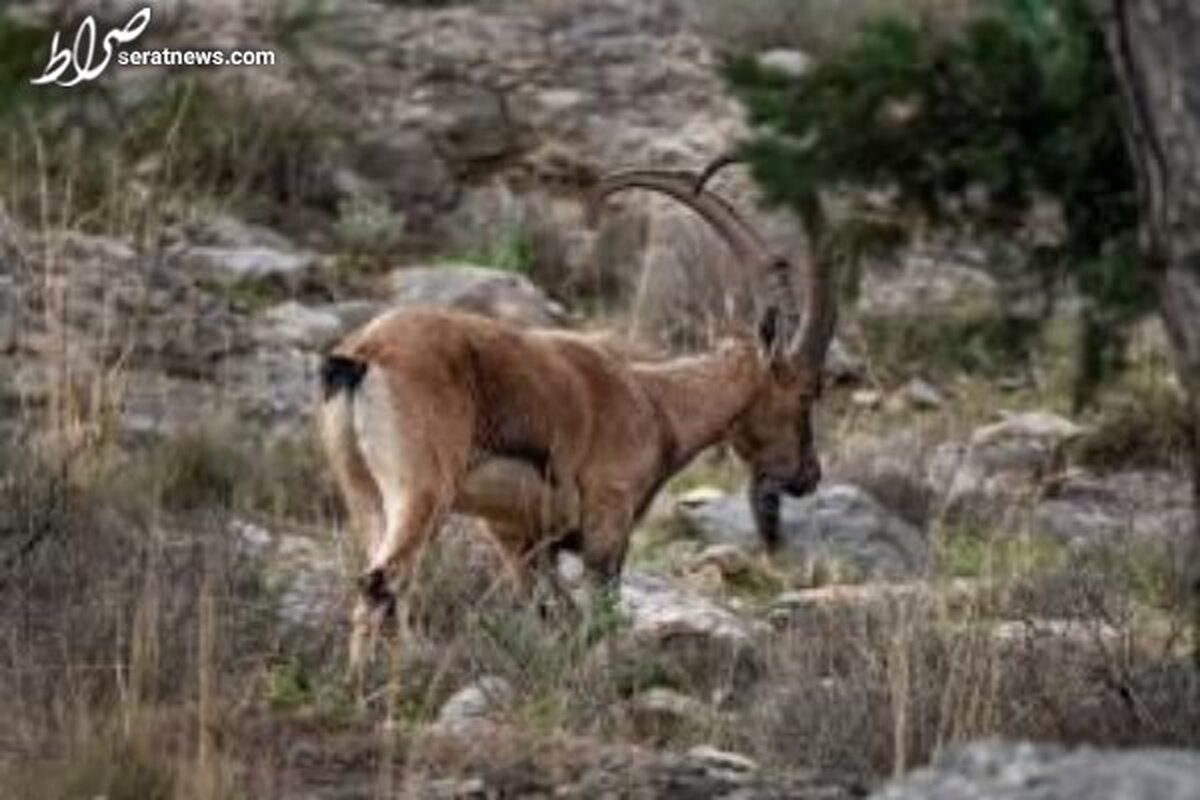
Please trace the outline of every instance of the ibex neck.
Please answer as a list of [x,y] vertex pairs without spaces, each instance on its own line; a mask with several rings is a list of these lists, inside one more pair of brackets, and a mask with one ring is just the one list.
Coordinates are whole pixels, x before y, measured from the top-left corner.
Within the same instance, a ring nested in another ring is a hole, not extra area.
[[762,371],[754,350],[746,346],[660,364],[635,366],[634,373],[651,399],[657,404],[671,430],[675,445],[673,469],[681,467],[703,450],[724,438],[738,418],[744,413],[762,380]]

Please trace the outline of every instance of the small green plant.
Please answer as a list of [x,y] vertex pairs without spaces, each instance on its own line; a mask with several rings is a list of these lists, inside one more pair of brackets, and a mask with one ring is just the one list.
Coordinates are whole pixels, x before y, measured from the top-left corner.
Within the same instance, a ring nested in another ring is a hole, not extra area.
[[996,534],[987,534],[975,530],[949,529],[940,532],[935,541],[935,574],[945,577],[993,577],[1002,578],[1028,575],[1060,569],[1066,565],[1067,550],[1061,543],[1045,537]]
[[47,28],[31,26],[14,19],[8,12],[0,11],[0,120],[9,120],[18,112],[29,108],[30,104],[37,102],[47,102],[63,96],[62,92],[36,87],[30,83],[31,78],[40,73],[39,55],[48,50],[54,32]]
[[395,211],[386,200],[364,196],[357,196],[340,201],[338,209],[338,215],[334,230],[339,245],[347,257],[356,261],[376,261],[385,257],[397,247],[404,238],[406,220],[404,215]]
[[292,712],[310,705],[314,698],[314,691],[305,669],[297,661],[290,661],[273,665],[267,669],[264,679],[263,693],[265,701],[270,709],[277,712]]
[[270,278],[254,277],[245,277],[230,281],[213,280],[202,276],[197,282],[198,287],[223,300],[235,311],[246,314],[253,314],[263,310],[287,298],[288,294],[278,281]]
[[478,245],[470,247],[444,260],[449,264],[468,263],[521,274],[529,274],[534,262],[534,243],[532,235],[524,224],[513,222],[498,228],[489,238]]

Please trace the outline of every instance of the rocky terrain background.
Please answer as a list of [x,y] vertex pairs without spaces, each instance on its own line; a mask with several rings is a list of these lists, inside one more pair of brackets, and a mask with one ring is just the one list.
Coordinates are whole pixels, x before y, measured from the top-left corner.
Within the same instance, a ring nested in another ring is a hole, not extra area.
[[[1062,331],[1074,324],[1069,301],[1028,360],[955,350],[956,334],[1031,301],[1005,277],[1005,249],[930,237],[896,259],[870,265],[843,313],[821,425],[826,485],[785,508],[785,552],[770,561],[758,551],[738,467],[725,452],[710,453],[668,486],[639,530],[618,606],[575,631],[543,621],[509,594],[496,556],[468,520],[456,520],[424,562],[413,596],[417,639],[381,668],[365,708],[354,705],[340,682],[347,579],[355,556],[340,538],[341,514],[310,433],[318,354],[341,333],[387,306],[435,302],[536,326],[612,327],[652,353],[702,348],[729,306],[743,314],[754,290],[702,225],[665,201],[631,195],[593,221],[582,202],[595,176],[623,166],[699,167],[746,136],[748,125],[717,70],[729,47],[753,48],[764,65],[802,74],[843,20],[827,5],[754,2],[734,17],[718,3],[618,0],[435,3],[176,0],[154,4],[153,44],[276,48],[277,67],[239,72],[113,70],[95,87],[6,118],[0,220],[0,429],[9,445],[0,461],[1,704],[14,724],[0,736],[0,782],[17,796],[546,797],[1195,797],[1199,787],[1200,681],[1183,658],[1188,642],[1174,589],[1189,500],[1163,334],[1149,321],[1136,342],[1136,368],[1095,413],[1070,415]],[[45,34],[82,12],[122,21],[136,3],[11,3],[0,30]],[[756,188],[734,169],[717,184],[759,219],[776,247],[803,257],[806,244],[788,213],[760,207]]]

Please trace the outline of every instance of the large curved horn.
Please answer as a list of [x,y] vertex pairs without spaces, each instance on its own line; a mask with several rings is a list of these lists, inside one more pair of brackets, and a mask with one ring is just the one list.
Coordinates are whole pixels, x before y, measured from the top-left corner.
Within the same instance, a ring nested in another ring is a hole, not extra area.
[[743,163],[744,159],[739,155],[732,153],[727,153],[716,158],[712,161],[704,168],[695,182],[693,188],[694,192],[699,193],[703,190],[709,181],[721,170],[730,165],[738,163]]
[[698,179],[694,173],[682,171],[636,169],[609,174],[602,178],[594,188],[591,195],[591,206],[596,207],[609,195],[632,188],[639,188],[663,193],[681,202],[703,218],[727,244],[738,258],[765,269],[775,258],[762,238],[724,198],[707,191],[695,191]]
[[[799,362],[818,370],[823,366],[826,354],[836,326],[836,303],[827,265],[820,251],[821,232],[818,220],[806,220],[806,226],[816,253],[813,258],[806,260],[802,279],[804,287],[804,306],[803,321],[796,331],[794,340],[789,344],[789,350]],[[745,159],[736,153],[727,153],[716,158],[703,169],[693,186],[693,192],[703,192],[707,183],[720,171],[731,164],[744,163]],[[773,266],[781,271],[785,266],[790,273],[791,265],[782,259]],[[820,217],[819,206],[815,206],[811,216]],[[786,279],[779,277],[790,290],[790,274]]]
[[641,169],[614,173],[601,179],[592,194],[592,209],[610,194],[630,188],[640,188],[667,194],[690,208],[706,220],[728,245],[739,260],[751,268],[755,276],[762,275],[768,280],[767,303],[781,312],[784,335],[792,337],[799,328],[799,315],[796,308],[796,297],[791,280],[792,267],[787,260],[773,253],[757,230],[724,198],[703,188],[709,169],[699,176],[692,172],[648,169]]

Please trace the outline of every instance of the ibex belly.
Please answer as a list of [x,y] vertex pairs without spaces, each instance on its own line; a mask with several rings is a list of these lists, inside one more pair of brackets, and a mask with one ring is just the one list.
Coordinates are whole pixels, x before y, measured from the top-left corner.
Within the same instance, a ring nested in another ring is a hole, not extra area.
[[578,526],[579,511],[577,493],[568,485],[553,485],[543,473],[526,461],[512,458],[492,457],[481,462],[472,469],[455,503],[454,510],[460,513],[480,517],[487,520],[521,527],[532,532],[556,532],[572,530]]

